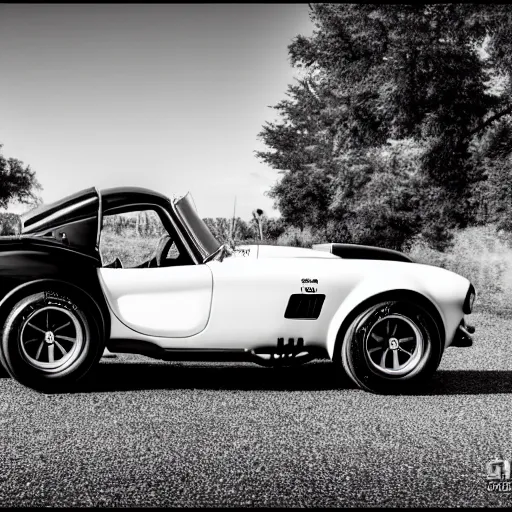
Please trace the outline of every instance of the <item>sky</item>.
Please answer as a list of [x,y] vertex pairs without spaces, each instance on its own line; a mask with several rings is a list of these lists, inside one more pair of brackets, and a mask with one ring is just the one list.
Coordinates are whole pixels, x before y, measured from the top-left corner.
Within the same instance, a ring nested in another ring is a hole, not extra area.
[[[298,74],[290,64],[287,47],[297,34],[310,35],[313,29],[305,4],[0,4],[0,142],[4,156],[17,158],[31,166],[43,188],[40,194],[43,202],[48,203],[86,187],[142,186],[170,195],[191,192],[201,217],[232,217],[236,195],[236,215],[249,220],[253,209],[261,208],[270,216],[278,216],[271,199],[263,195],[281,175],[256,158],[254,151],[266,149],[257,136],[265,122],[276,120],[276,112],[270,107],[285,98],[286,88]],[[8,210],[19,214],[28,208],[15,205]]]

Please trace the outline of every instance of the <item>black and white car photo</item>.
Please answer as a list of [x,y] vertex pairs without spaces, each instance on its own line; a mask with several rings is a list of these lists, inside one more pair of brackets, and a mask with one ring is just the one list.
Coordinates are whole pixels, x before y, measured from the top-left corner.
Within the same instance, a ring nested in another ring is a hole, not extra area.
[[[0,305],[0,314],[4,320],[0,359],[10,375],[25,385],[45,391],[64,390],[85,374],[97,363],[106,345],[111,352],[133,352],[164,359],[247,360],[274,366],[298,364],[316,357],[332,359],[363,389],[380,393],[404,391],[430,377],[440,363],[445,347],[471,345],[473,328],[467,325],[464,316],[472,311],[475,289],[467,279],[438,267],[414,264],[404,253],[348,244],[323,244],[312,249],[264,246],[245,246],[232,250],[215,239],[196,211],[190,195],[173,200],[150,190],[125,187],[98,192],[94,187],[28,212],[22,219],[21,235],[0,240],[0,273],[4,287]],[[131,268],[118,259],[105,262],[100,253],[103,223],[112,215],[151,210],[159,218],[165,231],[156,242],[153,257]]]
[[0,3],[0,507],[339,508],[510,507],[512,488],[511,400],[512,390],[512,9],[507,3],[384,4],[324,3],[246,3]]

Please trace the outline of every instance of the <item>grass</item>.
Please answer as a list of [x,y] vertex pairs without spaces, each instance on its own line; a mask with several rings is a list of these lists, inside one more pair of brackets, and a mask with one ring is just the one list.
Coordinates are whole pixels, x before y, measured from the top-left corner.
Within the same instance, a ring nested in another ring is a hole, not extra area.
[[125,235],[117,235],[111,232],[104,230],[101,235],[100,248],[101,257],[104,264],[111,264],[117,256],[125,268],[137,266],[143,262],[148,260],[152,257],[157,244],[158,238],[152,237],[144,237]]

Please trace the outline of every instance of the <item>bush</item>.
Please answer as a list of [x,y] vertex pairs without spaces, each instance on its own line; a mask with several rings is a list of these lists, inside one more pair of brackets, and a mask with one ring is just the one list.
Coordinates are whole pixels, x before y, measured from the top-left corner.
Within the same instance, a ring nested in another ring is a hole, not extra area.
[[472,227],[459,230],[454,233],[452,246],[444,253],[430,248],[422,238],[417,238],[408,253],[419,263],[433,264],[457,273],[469,279],[474,285],[477,291],[477,305],[502,309],[512,309],[512,240],[511,235],[497,229],[495,225]]
[[21,223],[20,216],[16,214],[10,213],[0,213],[0,236],[6,236],[19,234],[21,231]]
[[310,227],[306,227],[302,230],[296,227],[289,227],[277,238],[277,245],[311,248],[312,245],[324,241],[322,237],[318,234],[314,233]]

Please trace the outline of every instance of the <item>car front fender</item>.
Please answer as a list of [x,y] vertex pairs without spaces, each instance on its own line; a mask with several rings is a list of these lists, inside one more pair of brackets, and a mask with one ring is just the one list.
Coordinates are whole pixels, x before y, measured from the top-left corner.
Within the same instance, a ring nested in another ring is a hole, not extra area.
[[[412,275],[406,275],[375,278],[367,278],[360,282],[345,298],[332,318],[327,333],[326,348],[331,359],[333,358],[338,335],[343,325],[346,319],[351,321],[350,315],[364,304],[368,305],[381,299],[388,300],[392,297],[397,298],[401,296],[408,300],[414,300],[414,295],[437,313],[437,321],[440,325],[445,347],[450,343],[463,316],[462,305],[465,294],[461,280],[468,281],[450,272],[446,272],[445,281],[441,286],[439,293],[433,293],[432,288],[435,286],[426,284],[427,279]],[[451,287],[456,281],[459,286]],[[449,274],[457,279],[450,279]]]

